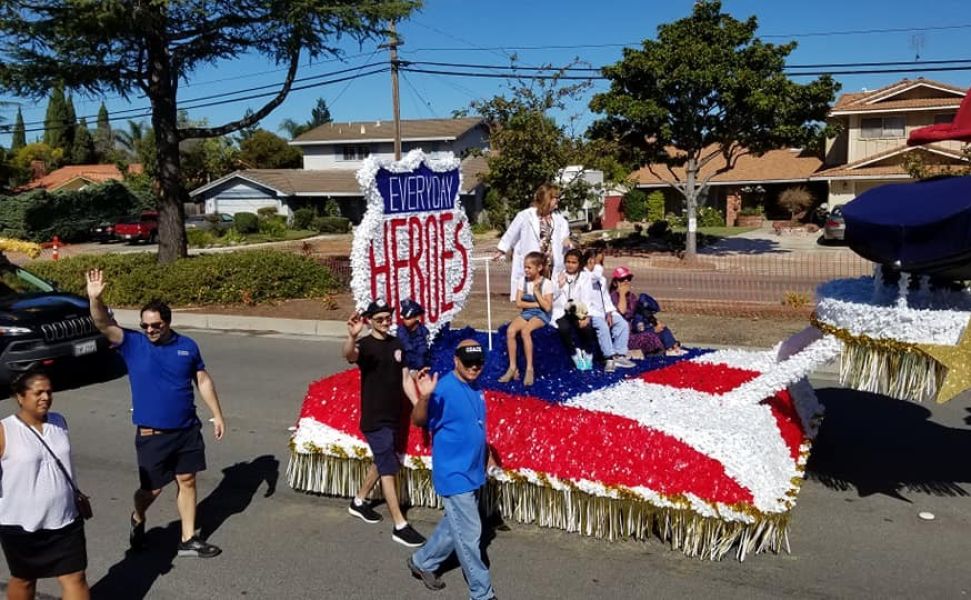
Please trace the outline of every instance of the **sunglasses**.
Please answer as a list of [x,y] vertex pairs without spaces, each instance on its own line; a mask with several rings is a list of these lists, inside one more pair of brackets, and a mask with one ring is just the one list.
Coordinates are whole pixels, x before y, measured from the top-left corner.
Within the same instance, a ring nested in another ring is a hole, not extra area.
[[159,322],[149,323],[141,322],[139,325],[141,329],[146,330],[152,329],[155,330],[159,330],[163,328],[165,322]]
[[389,323],[391,322],[391,317],[389,316],[385,316],[383,317],[372,317],[371,316],[370,321],[380,324]]
[[460,363],[467,369],[474,369],[481,370],[484,366],[484,361],[479,360],[475,360],[467,362],[460,359]]

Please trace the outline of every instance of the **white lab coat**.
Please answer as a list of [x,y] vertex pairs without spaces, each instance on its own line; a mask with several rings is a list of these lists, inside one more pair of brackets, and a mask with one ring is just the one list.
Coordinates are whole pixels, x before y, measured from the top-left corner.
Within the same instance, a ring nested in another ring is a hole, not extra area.
[[[510,301],[514,301],[520,280],[524,277],[523,259],[527,253],[540,250],[540,220],[535,207],[530,207],[519,212],[501,238],[497,246],[500,251],[508,253],[511,248],[513,252],[510,280]],[[568,242],[570,233],[568,221],[558,212],[554,212],[553,217],[553,231],[551,237],[553,263],[551,273],[555,274],[563,270],[564,252],[564,243]]]

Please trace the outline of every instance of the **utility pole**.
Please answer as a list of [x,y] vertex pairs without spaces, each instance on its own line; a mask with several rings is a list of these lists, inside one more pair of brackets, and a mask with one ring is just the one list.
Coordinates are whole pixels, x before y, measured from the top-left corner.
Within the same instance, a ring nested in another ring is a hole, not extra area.
[[398,79],[400,62],[398,56],[398,48],[400,42],[396,32],[396,25],[395,21],[391,21],[389,31],[389,39],[388,46],[390,51],[391,73],[393,104],[394,136],[394,154],[396,162],[400,160],[402,148],[401,141],[400,106],[399,97],[399,83]]

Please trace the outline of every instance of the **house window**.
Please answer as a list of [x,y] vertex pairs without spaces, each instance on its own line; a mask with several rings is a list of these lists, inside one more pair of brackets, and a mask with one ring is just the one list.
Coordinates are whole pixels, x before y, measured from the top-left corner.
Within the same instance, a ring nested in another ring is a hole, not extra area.
[[945,113],[943,114],[938,114],[934,116],[934,124],[948,124],[952,123],[957,113]]
[[905,121],[903,117],[886,117],[882,118],[865,118],[861,120],[861,139],[887,138],[902,138],[906,136],[904,131]]
[[366,158],[370,155],[370,148],[365,145],[344,145],[342,149],[343,160],[350,161],[362,160]]

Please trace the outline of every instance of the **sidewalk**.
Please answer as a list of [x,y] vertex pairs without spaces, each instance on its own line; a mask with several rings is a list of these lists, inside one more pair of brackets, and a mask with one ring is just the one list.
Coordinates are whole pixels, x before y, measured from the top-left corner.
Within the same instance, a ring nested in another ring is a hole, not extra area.
[[[236,315],[204,314],[174,310],[173,315],[173,327],[177,328],[237,332],[296,335],[318,337],[333,340],[343,339],[347,333],[346,325],[343,321],[325,320],[293,319]],[[130,309],[114,309],[114,316],[122,327],[137,328],[140,320],[139,311]],[[833,377],[838,374],[838,361],[834,360],[817,371],[818,374]],[[725,349],[729,346],[706,343],[700,344],[684,341],[684,346],[716,349]],[[733,348],[742,350],[763,351],[769,348],[749,348],[733,346]]]

